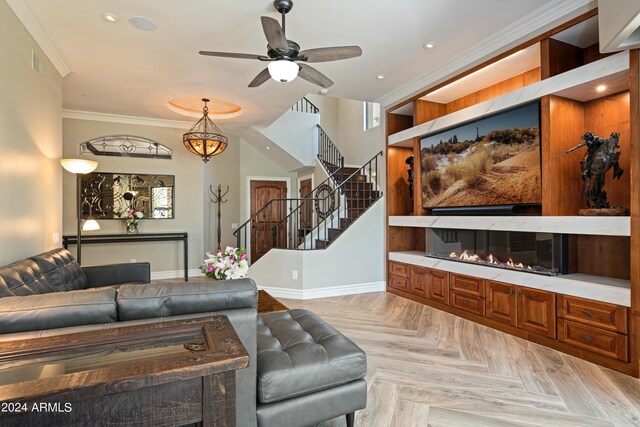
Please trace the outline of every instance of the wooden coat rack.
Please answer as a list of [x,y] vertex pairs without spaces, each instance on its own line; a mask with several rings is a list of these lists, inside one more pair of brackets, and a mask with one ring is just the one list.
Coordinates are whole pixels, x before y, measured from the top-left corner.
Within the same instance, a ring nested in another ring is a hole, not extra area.
[[217,195],[214,191],[212,185],[210,185],[211,201],[212,203],[217,204],[217,249],[221,251],[221,204],[225,203],[229,200],[222,200],[228,194],[229,190],[229,185],[227,185],[227,188],[223,195],[221,188],[222,188],[220,183],[217,188]]

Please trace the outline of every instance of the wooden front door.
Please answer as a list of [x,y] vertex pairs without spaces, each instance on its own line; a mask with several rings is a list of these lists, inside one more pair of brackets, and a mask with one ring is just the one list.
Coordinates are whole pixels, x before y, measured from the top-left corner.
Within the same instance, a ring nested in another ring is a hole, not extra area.
[[[286,236],[287,226],[285,220],[288,211],[286,199],[287,197],[287,184],[283,181],[273,181],[251,180],[250,187],[251,237],[251,262],[255,262],[268,251],[272,248],[277,247],[286,247]],[[267,208],[262,210],[270,201],[276,199],[282,199],[284,200],[271,202]],[[257,212],[259,214],[254,217]]]
[[300,181],[300,189],[299,187],[300,198],[306,198],[310,200],[301,201],[302,204],[299,215],[299,228],[302,230],[310,230],[313,226],[313,200],[312,202],[313,195],[305,197],[310,194],[312,190],[312,179],[308,178]]

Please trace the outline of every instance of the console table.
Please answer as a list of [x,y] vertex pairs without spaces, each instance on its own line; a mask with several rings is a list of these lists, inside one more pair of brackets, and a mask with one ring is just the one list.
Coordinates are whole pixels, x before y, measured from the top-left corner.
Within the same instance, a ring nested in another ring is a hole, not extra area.
[[[82,235],[82,244],[99,244],[122,243],[147,242],[174,241],[183,241],[184,271],[184,275],[185,281],[188,281],[188,233],[184,232],[176,232],[174,233],[155,233],[133,234],[109,234],[87,235]],[[63,247],[67,250],[69,245],[77,244],[77,235],[65,235],[63,238]]]
[[198,423],[203,426],[236,426],[236,391],[235,371],[249,366],[249,356],[226,316],[212,316],[206,318],[131,326],[91,331],[5,343],[0,350],[0,426],[53,425],[171,426]]

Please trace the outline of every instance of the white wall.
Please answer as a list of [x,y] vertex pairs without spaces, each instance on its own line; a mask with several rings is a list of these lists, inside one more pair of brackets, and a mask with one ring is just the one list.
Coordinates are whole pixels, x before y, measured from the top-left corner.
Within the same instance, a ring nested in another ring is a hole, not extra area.
[[260,132],[271,141],[296,159],[298,164],[294,168],[299,169],[313,165],[317,154],[317,124],[319,124],[319,116],[315,114],[305,113],[288,110],[283,115],[270,125],[266,127],[262,126],[254,126],[254,129]]
[[[56,246],[52,239],[54,233],[60,234],[62,230],[62,168],[59,162],[62,150],[62,117],[61,76],[3,0],[0,4],[0,57],[2,61],[0,68],[0,200],[0,256],[0,266],[44,251]],[[47,68],[48,74],[46,79],[31,68],[32,49]]]

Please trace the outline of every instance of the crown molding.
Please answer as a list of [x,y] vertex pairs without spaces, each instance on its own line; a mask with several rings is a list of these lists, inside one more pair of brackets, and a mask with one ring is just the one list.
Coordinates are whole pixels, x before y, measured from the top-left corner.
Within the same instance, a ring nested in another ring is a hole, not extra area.
[[62,113],[62,117],[66,119],[70,119],[85,120],[105,122],[162,127],[168,128],[189,129],[195,123],[185,121],[162,119],[143,117],[94,112],[86,111],[63,109]]
[[24,0],[5,0],[31,36],[53,65],[63,78],[70,73],[71,68],[62,51],[50,34],[46,31],[39,21],[36,16],[28,6]]
[[423,75],[387,93],[380,98],[379,102],[386,108],[416,95],[425,90],[435,86],[471,68],[559,25],[597,7],[597,0],[563,0],[558,2],[551,2],[539,8],[472,46],[431,72]]

